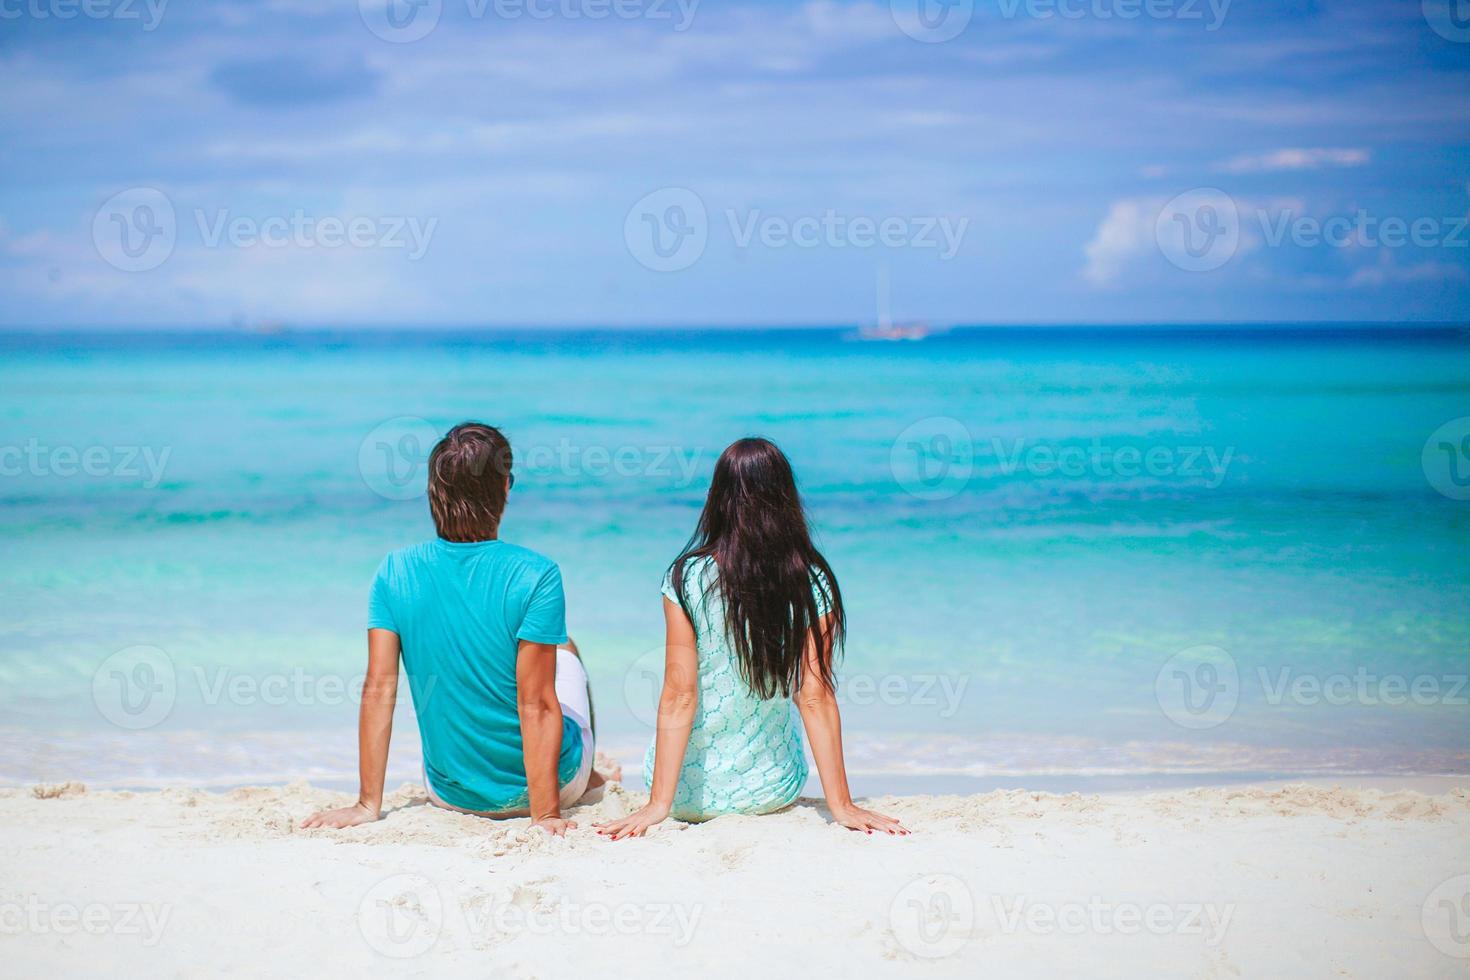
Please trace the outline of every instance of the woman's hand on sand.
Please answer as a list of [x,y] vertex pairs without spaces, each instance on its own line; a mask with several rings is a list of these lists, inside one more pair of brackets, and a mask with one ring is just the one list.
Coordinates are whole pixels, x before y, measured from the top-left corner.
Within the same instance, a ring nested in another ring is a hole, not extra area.
[[643,836],[652,827],[663,821],[669,814],[669,807],[651,802],[638,810],[620,819],[594,825],[599,835],[605,836],[612,840]]
[[870,834],[875,831],[884,832],[893,835],[907,835],[912,833],[896,819],[849,804],[844,806],[830,808],[834,821],[847,828],[856,831],[864,831]]
[[314,828],[325,828],[340,829],[378,821],[381,812],[359,801],[352,806],[320,811],[302,822],[301,827],[305,829]]

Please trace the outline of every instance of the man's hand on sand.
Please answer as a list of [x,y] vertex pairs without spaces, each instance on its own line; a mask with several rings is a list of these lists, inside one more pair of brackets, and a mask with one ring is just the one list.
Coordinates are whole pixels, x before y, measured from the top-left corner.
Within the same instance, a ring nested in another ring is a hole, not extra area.
[[553,836],[564,836],[567,830],[574,829],[578,826],[575,821],[558,817],[544,817],[533,821],[532,827],[539,827]]
[[380,812],[360,802],[348,807],[320,811],[303,821],[301,825],[302,829],[317,828],[325,828],[340,829],[378,821]]

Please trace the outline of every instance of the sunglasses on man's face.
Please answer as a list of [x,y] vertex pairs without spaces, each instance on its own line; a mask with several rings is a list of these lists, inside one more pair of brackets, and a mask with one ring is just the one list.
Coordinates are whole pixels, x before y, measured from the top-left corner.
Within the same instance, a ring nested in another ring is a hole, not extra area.
[[513,488],[515,483],[515,477],[514,473],[509,473],[507,479],[507,489]]

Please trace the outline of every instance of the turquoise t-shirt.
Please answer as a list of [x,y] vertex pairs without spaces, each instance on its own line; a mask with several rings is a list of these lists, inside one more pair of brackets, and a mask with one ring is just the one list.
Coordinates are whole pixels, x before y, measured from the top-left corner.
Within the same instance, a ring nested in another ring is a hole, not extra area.
[[[397,632],[420,731],[426,776],[435,792],[450,805],[477,811],[503,811],[527,807],[528,795],[516,694],[516,666],[519,640],[557,645],[566,641],[564,584],[557,564],[540,554],[499,540],[465,543],[437,539],[389,553],[380,565],[371,589],[368,626]],[[579,723],[565,716],[558,776],[563,787],[578,773],[583,751]]]
[[[712,559],[698,559],[684,565],[684,581],[696,638],[698,701],[671,812],[677,819],[698,821],[729,813],[760,814],[780,809],[796,801],[807,779],[808,770],[794,706],[788,697],[760,700],[741,676],[738,659],[726,633],[724,604],[718,587],[717,570]],[[824,578],[812,583],[819,616],[829,611]],[[644,756],[644,780],[651,786],[656,758],[656,737]],[[665,576],[662,594],[678,603],[670,575]]]

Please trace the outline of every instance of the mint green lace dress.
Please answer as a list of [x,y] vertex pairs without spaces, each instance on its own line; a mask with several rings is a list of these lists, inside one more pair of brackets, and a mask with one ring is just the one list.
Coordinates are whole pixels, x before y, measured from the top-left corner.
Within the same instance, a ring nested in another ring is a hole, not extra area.
[[[735,654],[724,630],[724,604],[719,594],[713,560],[685,563],[684,575],[697,646],[699,701],[680,774],[671,815],[680,820],[698,821],[729,813],[758,814],[777,810],[797,800],[808,773],[795,707],[789,698],[759,699],[742,679]],[[649,745],[644,762],[644,779],[651,786],[657,743]],[[671,579],[666,575],[662,594],[677,602]],[[826,604],[820,589],[815,589],[819,612],[825,614]]]

